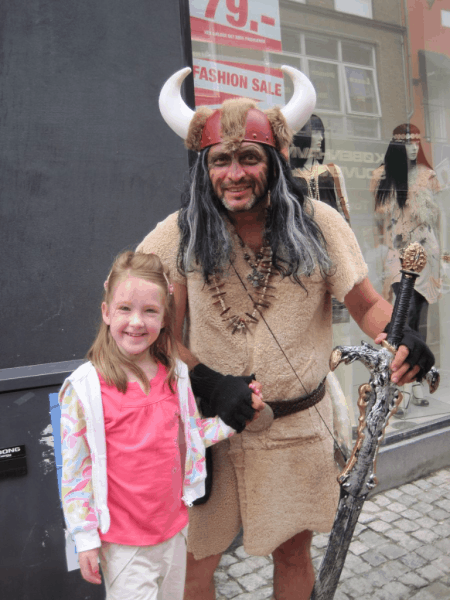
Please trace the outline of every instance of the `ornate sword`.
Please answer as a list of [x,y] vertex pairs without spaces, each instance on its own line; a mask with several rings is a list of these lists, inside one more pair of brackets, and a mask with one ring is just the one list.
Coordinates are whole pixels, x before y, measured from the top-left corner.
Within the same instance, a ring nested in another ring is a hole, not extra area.
[[[354,530],[363,505],[369,492],[377,485],[378,481],[375,475],[377,453],[390,417],[395,413],[402,399],[402,395],[395,384],[390,379],[390,366],[402,338],[415,282],[426,263],[426,254],[422,247],[416,242],[407,247],[401,254],[402,276],[392,315],[389,334],[379,350],[362,341],[360,346],[338,346],[333,350],[330,360],[330,367],[333,372],[340,363],[350,364],[359,359],[370,371],[369,383],[361,385],[359,389],[358,407],[360,412],[357,439],[351,456],[338,478],[340,486],[340,497],[335,519],[325,554],[319,569],[312,595],[310,600],[333,600]],[[439,386],[439,373],[434,367],[425,376],[432,394]]]

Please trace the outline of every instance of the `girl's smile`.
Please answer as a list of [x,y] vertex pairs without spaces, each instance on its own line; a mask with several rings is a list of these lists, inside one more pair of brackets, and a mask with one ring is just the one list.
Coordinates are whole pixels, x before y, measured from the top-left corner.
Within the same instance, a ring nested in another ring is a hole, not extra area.
[[130,359],[135,361],[148,356],[147,350],[157,339],[164,324],[164,293],[160,286],[152,282],[134,277],[127,277],[116,286],[112,300],[109,305],[105,303],[102,304],[102,314],[104,322],[109,325],[111,334],[121,351]]

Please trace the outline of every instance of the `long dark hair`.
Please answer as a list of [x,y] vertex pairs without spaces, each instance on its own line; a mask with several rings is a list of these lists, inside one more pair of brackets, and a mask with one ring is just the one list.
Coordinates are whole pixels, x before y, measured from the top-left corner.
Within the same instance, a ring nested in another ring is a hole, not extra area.
[[431,169],[432,168],[428,162],[423,151],[420,139],[420,131],[418,127],[412,124],[405,123],[396,127],[393,132],[393,137],[389,145],[384,158],[384,175],[380,180],[375,195],[375,209],[385,204],[393,192],[394,192],[399,208],[403,209],[407,201],[408,195],[408,162],[405,143],[410,141],[419,143],[419,148],[416,160],[416,164],[422,164]]
[[292,169],[298,168],[302,170],[308,158],[311,146],[312,134],[312,130],[317,130],[322,132],[323,138],[321,144],[320,155],[315,159],[321,164],[323,163],[325,152],[325,129],[322,120],[316,115],[312,113],[311,117],[301,130],[293,136],[293,142],[289,148],[290,164]]
[[[324,277],[331,271],[332,264],[327,252],[325,238],[313,217],[311,205],[304,195],[301,186],[291,174],[290,167],[278,151],[269,146],[263,146],[268,158],[268,187],[271,199],[267,214],[265,237],[272,249],[274,266],[285,276],[293,276],[294,280],[301,285],[300,275],[310,276],[317,266]],[[184,274],[195,269],[201,270],[204,280],[208,282],[213,275],[220,275],[232,259],[233,243],[227,227],[228,213],[213,191],[208,170],[207,157],[208,149],[204,149],[199,155],[190,173],[190,180],[182,195],[182,206],[179,216],[180,242],[177,263],[179,271]],[[307,202],[310,210],[305,210]]]

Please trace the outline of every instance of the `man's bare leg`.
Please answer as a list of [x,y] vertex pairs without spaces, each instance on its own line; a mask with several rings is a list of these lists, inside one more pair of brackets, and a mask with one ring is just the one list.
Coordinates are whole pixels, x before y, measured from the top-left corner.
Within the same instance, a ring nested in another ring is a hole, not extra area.
[[311,561],[310,550],[312,538],[312,531],[306,530],[296,535],[279,546],[272,554],[274,562],[274,598],[277,600],[309,600],[314,585],[315,577],[314,569]]
[[187,552],[186,582],[185,585],[184,600],[215,600],[216,596],[215,594],[214,573],[221,559],[221,554],[210,556],[200,560],[196,560],[192,553]]

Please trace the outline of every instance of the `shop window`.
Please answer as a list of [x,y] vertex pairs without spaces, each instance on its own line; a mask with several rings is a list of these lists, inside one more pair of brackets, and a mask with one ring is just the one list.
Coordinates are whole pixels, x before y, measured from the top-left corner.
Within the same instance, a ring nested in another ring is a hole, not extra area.
[[372,0],[335,0],[335,9],[338,11],[355,15],[368,18],[372,18]]
[[442,26],[446,27],[450,27],[450,11],[446,10],[441,10],[441,20]]
[[[377,82],[374,46],[360,42],[304,33],[284,28],[282,32],[283,54],[269,54],[268,61],[271,66],[286,64],[299,68],[307,74],[316,88],[317,96],[317,109],[336,137],[379,139],[381,110]],[[290,80],[286,77],[284,80],[285,94],[288,99],[292,92]]]

